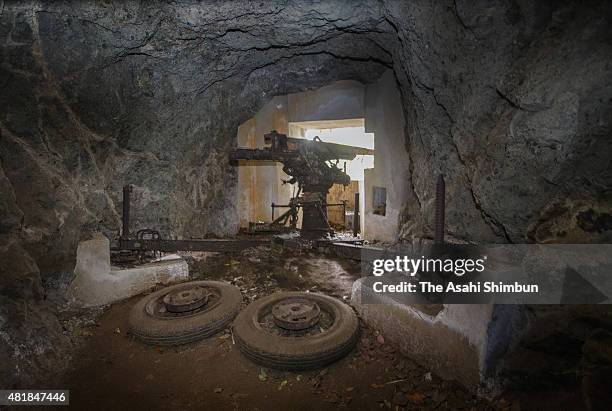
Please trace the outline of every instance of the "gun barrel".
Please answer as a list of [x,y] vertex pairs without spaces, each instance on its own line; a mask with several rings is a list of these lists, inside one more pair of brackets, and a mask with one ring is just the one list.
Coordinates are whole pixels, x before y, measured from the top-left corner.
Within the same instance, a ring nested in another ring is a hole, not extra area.
[[296,159],[304,154],[304,150],[315,154],[322,160],[332,160],[336,159],[347,160],[352,160],[359,155],[374,155],[374,150],[341,144],[294,138],[286,138],[289,143],[289,147],[280,149],[274,146],[270,147],[251,149],[253,148],[237,148],[231,151],[230,156],[230,161],[244,160],[284,162]]
[[289,143],[305,146],[311,151],[315,152],[322,157],[329,160],[335,159],[352,160],[358,155],[374,155],[374,150],[346,145],[342,144],[319,141],[294,138],[289,138]]
[[230,152],[230,161],[245,160],[270,161],[284,162],[284,161],[297,158],[299,154],[295,152],[279,151],[273,151],[269,149],[258,149],[238,148]]

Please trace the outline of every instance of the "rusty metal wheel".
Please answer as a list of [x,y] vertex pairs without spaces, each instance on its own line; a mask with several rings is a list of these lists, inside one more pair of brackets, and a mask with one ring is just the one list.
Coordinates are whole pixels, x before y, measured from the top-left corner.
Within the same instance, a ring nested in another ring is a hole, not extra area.
[[147,344],[160,345],[175,345],[193,342],[214,334],[226,327],[238,313],[242,299],[239,289],[229,284],[216,281],[195,281],[168,287],[144,297],[131,310],[128,321],[130,334]]
[[245,356],[257,363],[267,367],[285,370],[303,370],[321,367],[347,355],[354,347],[358,338],[358,319],[351,307],[333,298],[321,294],[297,292],[280,292],[253,302],[238,315],[233,324],[233,330],[237,345]]

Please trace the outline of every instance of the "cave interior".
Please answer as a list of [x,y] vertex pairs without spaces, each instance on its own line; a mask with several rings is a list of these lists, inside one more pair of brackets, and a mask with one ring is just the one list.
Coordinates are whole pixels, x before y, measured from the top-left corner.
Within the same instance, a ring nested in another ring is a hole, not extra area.
[[[213,409],[374,409],[605,409],[610,400],[604,377],[612,371],[612,312],[603,305],[429,305],[400,308],[355,301],[355,282],[363,273],[358,261],[308,250],[266,245],[229,252],[187,251],[156,253],[165,268],[154,276],[140,266],[124,266],[120,276],[112,249],[122,236],[126,186],[130,188],[130,232],[148,229],[167,240],[269,240],[272,234],[248,235],[249,224],[271,223],[294,197],[299,185],[282,182],[290,178],[279,161],[237,165],[230,157],[235,148],[262,149],[271,130],[288,136],[374,150],[337,165],[349,173],[350,183],[331,187],[325,201],[346,205],[326,210],[336,235],[359,239],[358,245],[428,247],[436,237],[436,184],[441,175],[445,183],[444,241],[453,244],[608,244],[612,238],[612,3],[604,1],[399,1],[393,0],[319,1],[29,1],[1,1],[0,19],[0,389],[71,388],[73,406],[84,409],[200,409],[203,401]],[[205,341],[180,348],[147,347],[130,338],[126,323],[130,308],[160,282],[213,279],[239,286],[246,304],[279,290],[320,292],[354,305],[363,328],[354,353],[324,369],[302,374],[264,369],[241,358],[230,327]]]

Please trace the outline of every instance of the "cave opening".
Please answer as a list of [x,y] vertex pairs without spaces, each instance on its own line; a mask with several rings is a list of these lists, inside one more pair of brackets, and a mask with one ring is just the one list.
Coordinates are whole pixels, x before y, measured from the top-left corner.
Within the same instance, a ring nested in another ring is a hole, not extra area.
[[[74,409],[145,409],[250,408],[296,409],[307,403],[310,408],[485,409],[598,409],[610,401],[604,378],[611,368],[610,267],[612,85],[611,6],[609,2],[424,1],[404,2],[394,0],[155,2],[2,1],[0,22],[0,389],[68,388]],[[403,291],[411,281],[430,281],[431,290],[455,281],[534,281],[545,291],[536,295],[452,296],[375,293],[373,282],[394,279]],[[430,273],[422,267],[432,261],[451,266]],[[481,265],[483,273],[465,272]]]

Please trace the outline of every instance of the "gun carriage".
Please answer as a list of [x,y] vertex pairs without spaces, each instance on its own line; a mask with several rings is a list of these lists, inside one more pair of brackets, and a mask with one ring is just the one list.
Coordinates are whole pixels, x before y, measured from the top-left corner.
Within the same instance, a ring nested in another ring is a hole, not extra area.
[[350,176],[338,166],[340,160],[352,160],[358,155],[373,155],[373,150],[332,143],[323,142],[318,136],[311,140],[289,137],[274,130],[264,136],[265,148],[235,148],[230,154],[230,160],[237,165],[248,165],[253,161],[275,161],[283,164],[283,170],[290,178],[282,182],[292,184],[297,183],[298,187],[297,193],[288,204],[289,210],[276,219],[272,220],[271,226],[280,225],[290,222],[294,228],[297,221],[297,211],[300,207],[303,213],[302,220],[301,235],[310,238],[319,238],[333,232],[327,218],[327,195],[333,184],[341,184],[345,186],[350,184]]

